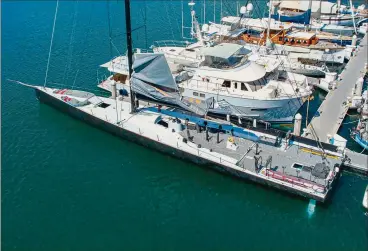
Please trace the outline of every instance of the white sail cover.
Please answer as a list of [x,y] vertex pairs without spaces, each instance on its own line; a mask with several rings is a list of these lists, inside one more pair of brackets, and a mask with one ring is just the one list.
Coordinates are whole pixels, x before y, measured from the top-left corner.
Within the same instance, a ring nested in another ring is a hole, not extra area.
[[149,83],[160,88],[164,88],[164,89],[168,88],[173,91],[177,91],[178,89],[177,85],[172,75],[164,54],[152,53],[136,53],[134,56],[133,69],[134,71],[133,80],[139,80],[144,82]]
[[132,89],[134,93],[141,95],[157,103],[179,107],[191,112],[204,116],[208,109],[206,101],[199,104],[194,104],[181,99],[179,94],[178,87],[172,75],[164,54],[154,53],[136,53],[134,58],[133,67],[134,72],[133,72],[131,80]]

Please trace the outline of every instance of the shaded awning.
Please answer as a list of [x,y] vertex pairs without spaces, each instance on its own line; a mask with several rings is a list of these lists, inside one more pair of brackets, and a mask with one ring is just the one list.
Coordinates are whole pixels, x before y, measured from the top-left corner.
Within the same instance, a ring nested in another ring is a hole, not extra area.
[[234,55],[234,54],[245,55],[250,53],[251,51],[247,49],[245,49],[242,45],[227,43],[223,43],[212,47],[206,47],[200,50],[199,54],[205,56],[209,56],[227,59]]

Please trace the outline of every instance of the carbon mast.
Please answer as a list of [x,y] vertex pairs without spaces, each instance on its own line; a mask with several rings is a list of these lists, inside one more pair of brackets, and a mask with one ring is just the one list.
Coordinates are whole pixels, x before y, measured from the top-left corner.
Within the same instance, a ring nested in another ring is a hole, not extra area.
[[[131,80],[131,78],[133,71],[133,58],[132,39],[131,21],[130,8],[130,0],[125,0],[125,10],[126,30],[127,48],[128,54],[127,52],[128,58],[128,67],[129,77]],[[131,113],[134,113],[136,109],[135,104],[135,96],[132,90],[132,85],[130,82],[130,93],[131,109]]]

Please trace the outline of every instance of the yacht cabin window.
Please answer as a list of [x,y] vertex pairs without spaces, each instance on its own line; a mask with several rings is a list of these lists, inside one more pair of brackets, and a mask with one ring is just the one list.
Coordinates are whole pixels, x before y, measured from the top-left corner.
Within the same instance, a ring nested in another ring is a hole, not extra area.
[[260,78],[262,79],[259,79],[255,81],[249,82],[247,83],[249,88],[252,90],[250,91],[257,91],[263,88],[263,86],[265,86],[267,82],[266,82],[265,78]]
[[222,85],[222,87],[230,88],[231,86],[231,82],[229,80],[225,80]]
[[198,96],[198,92],[193,92],[193,94],[194,96]]
[[200,92],[200,97],[205,98],[205,94],[201,93]]
[[244,91],[248,91],[248,90],[245,84],[243,83],[241,83],[241,90]]

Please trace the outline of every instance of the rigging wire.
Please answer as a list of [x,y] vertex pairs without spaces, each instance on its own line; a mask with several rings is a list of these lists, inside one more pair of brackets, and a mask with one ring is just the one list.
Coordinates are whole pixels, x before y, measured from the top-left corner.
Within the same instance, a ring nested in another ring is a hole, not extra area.
[[[179,22],[175,22],[178,30],[178,35],[180,33],[180,29],[181,29],[179,25]],[[173,4],[173,0],[170,0],[171,10],[174,10],[175,8]],[[146,21],[145,19],[144,21]]]
[[77,16],[78,5],[79,1],[76,1],[75,4],[74,8],[73,23],[72,29],[69,42],[68,59],[65,65],[62,83],[67,82],[68,82],[70,71],[73,53],[73,48],[74,38]]
[[[110,3],[111,2],[107,1],[107,10],[108,20],[109,38],[109,42],[110,54],[110,58],[114,57],[113,56],[112,49],[112,45],[118,51],[119,55],[120,55],[119,51],[117,49],[112,40],[112,36],[111,21],[110,7]],[[119,115],[117,107],[117,98],[115,97],[115,103],[116,119],[116,123],[119,123]],[[112,74],[114,71],[114,63],[112,62],[111,64],[113,69],[111,70],[113,71],[109,73]],[[116,96],[116,93],[113,93],[113,95]],[[112,90],[111,90],[112,92],[114,91]],[[114,81],[115,83],[115,80]]]
[[172,28],[171,19],[169,15],[168,9],[166,3],[165,4],[165,9],[169,24],[171,33],[173,40],[175,40],[175,38],[174,33]]
[[47,65],[45,77],[44,84],[44,89],[46,86],[47,80],[49,67],[50,59],[52,48],[54,35],[56,23],[57,16],[58,10],[59,0],[57,0],[55,12],[53,26],[51,40],[49,51]]
[[[148,1],[144,0],[144,24],[145,40],[145,49],[148,49],[147,38],[147,2]],[[179,25],[177,22],[178,26],[178,27],[180,31]]]
[[366,150],[364,147],[363,150],[359,153],[361,154]]
[[92,10],[94,7],[94,5],[91,5],[89,21],[88,22],[88,29],[84,38],[83,44],[84,46],[83,50],[81,54],[80,60],[76,62],[76,68],[78,68],[78,69],[75,76],[72,88],[73,90],[74,88],[78,74],[79,74],[79,70],[78,65],[79,67],[79,62],[83,62],[83,59],[86,53],[87,43],[87,38],[88,38],[90,34],[92,29],[91,27],[92,13],[93,13]]
[[107,12],[108,22],[109,39],[109,44],[110,54],[110,58],[112,58],[112,33],[111,26],[110,9],[110,1],[108,1],[110,0],[106,1]]

